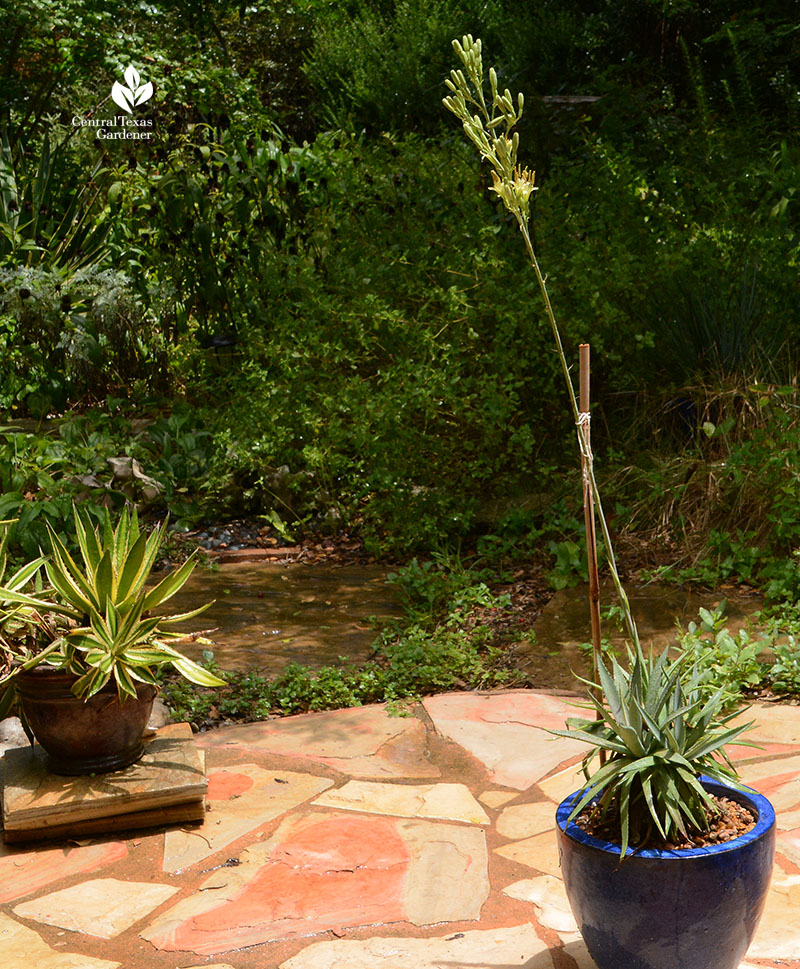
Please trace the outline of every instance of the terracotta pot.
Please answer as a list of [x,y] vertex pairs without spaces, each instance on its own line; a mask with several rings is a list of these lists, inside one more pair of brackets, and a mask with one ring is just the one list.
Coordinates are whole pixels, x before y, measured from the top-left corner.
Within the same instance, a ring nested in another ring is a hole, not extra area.
[[556,811],[563,882],[580,931],[597,969],[737,969],[754,935],[766,898],[772,873],[776,832],[774,810],[766,798],[754,791],[742,792],[702,778],[703,786],[714,795],[727,797],[747,806],[758,820],[753,830],[733,840],[712,846],[683,850],[640,850],[620,861],[620,846],[592,837],[567,819],[579,792],[564,800]]
[[48,755],[48,768],[55,773],[69,775],[112,772],[128,766],[138,760],[143,752],[142,738],[148,722],[157,690],[149,684],[137,684],[137,699],[129,697],[121,703],[114,684],[110,684],[88,700],[76,698],[70,690],[77,677],[64,672],[43,667],[37,667],[18,676],[15,684],[22,710],[36,739]]

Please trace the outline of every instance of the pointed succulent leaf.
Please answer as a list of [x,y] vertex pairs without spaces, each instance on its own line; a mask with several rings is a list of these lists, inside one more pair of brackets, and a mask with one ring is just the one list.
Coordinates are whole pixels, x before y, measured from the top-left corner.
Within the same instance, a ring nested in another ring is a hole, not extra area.
[[603,749],[612,750],[626,756],[629,752],[627,746],[622,743],[601,736],[597,736],[584,731],[572,731],[550,730],[548,732],[556,736],[585,741],[585,742]]
[[[10,577],[7,583],[7,588],[17,591],[23,588],[38,571],[45,561],[45,556],[39,556],[21,567]],[[2,596],[2,590],[0,590],[0,596]]]
[[97,534],[90,520],[82,514],[78,508],[74,506],[74,519],[78,544],[88,572],[94,572],[102,556],[102,550],[99,544]]
[[[118,581],[117,597],[120,602],[124,601],[129,595],[135,595],[140,593],[151,569],[147,568],[146,554],[149,550],[146,534],[142,533],[129,551],[122,566]],[[153,556],[150,567],[154,564],[155,556]]]
[[178,653],[178,657],[173,657],[171,661],[172,665],[187,679],[199,685],[210,687],[215,687],[224,686],[225,682],[196,663],[183,656]]
[[209,608],[213,605],[216,600],[212,600],[199,607],[186,613],[182,613],[159,618],[159,627],[165,627],[190,620],[205,612]]
[[153,609],[165,602],[180,590],[191,574],[196,564],[196,558],[192,556],[176,570],[167,575],[156,587],[145,595],[145,610]]
[[113,674],[117,685],[119,697],[124,700],[124,696],[136,697],[136,686],[128,668],[123,664],[119,663],[114,665]]
[[721,732],[720,734],[714,735],[699,743],[687,751],[686,755],[688,759],[699,759],[717,750],[721,747],[730,743],[749,728],[750,724],[744,724]]

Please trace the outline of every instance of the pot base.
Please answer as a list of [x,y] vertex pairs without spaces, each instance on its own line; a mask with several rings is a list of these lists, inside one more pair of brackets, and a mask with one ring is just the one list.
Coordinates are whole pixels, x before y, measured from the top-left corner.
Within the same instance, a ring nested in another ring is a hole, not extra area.
[[70,758],[62,754],[57,758],[46,752],[45,763],[49,772],[62,776],[75,776],[93,774],[104,774],[121,770],[137,762],[142,756],[144,752],[144,744],[140,742],[133,750],[93,757]]
[[61,671],[38,667],[19,675],[16,687],[23,713],[35,737],[47,754],[47,765],[50,772],[67,776],[107,773],[123,769],[138,760],[144,752],[142,740],[151,712],[156,690],[151,684],[137,684],[137,696],[120,701],[115,686],[109,684],[87,700],[76,698],[71,690],[76,678]]

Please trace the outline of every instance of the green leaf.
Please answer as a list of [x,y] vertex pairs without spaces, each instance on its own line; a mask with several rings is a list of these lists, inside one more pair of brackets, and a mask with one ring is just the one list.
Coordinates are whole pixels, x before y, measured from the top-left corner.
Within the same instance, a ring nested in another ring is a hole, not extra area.
[[118,582],[117,594],[119,601],[123,601],[130,595],[138,595],[144,587],[155,560],[155,553],[148,563],[145,553],[149,551],[147,537],[143,532],[128,553],[125,560]]
[[188,579],[196,564],[196,558],[193,554],[182,566],[165,577],[155,588],[148,592],[145,598],[145,610],[152,610],[166,601],[179,591]]

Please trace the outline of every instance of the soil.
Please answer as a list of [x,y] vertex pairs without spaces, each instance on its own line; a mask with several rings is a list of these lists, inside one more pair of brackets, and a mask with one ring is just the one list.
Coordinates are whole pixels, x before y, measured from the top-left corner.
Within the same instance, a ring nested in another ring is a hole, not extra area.
[[[643,848],[664,850],[687,849],[711,846],[727,842],[745,834],[755,826],[757,819],[748,808],[734,800],[712,795],[712,799],[716,804],[718,813],[714,813],[707,809],[708,829],[704,831],[690,831],[690,837],[676,842],[663,840],[657,837],[639,846]],[[618,818],[612,819],[608,817],[601,822],[587,811],[577,817],[575,822],[585,833],[614,844],[620,844]]]

